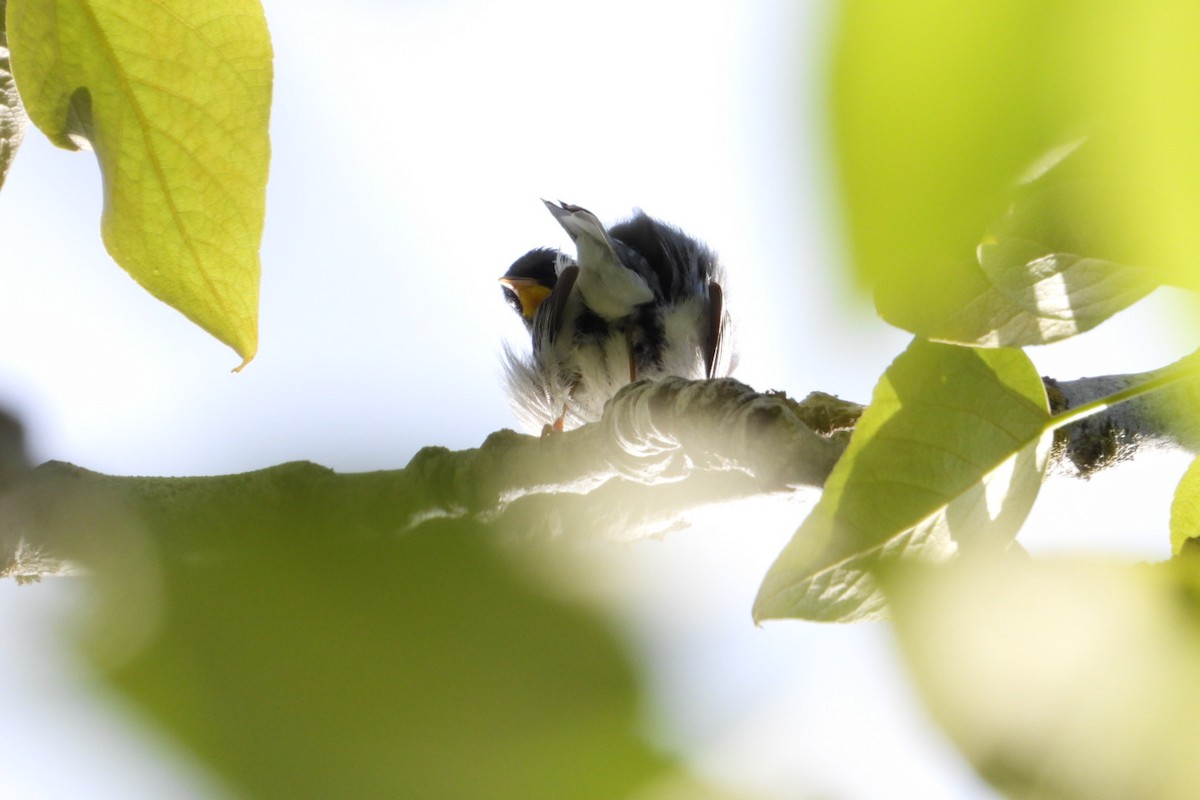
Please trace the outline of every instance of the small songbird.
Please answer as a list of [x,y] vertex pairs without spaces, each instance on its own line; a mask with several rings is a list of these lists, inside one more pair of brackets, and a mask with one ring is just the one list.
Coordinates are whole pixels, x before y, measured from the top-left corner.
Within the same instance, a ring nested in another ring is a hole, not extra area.
[[720,266],[714,252],[677,229],[637,211],[632,218],[606,229],[592,213],[578,206],[543,201],[577,246],[575,259],[551,247],[535,249],[518,259],[501,279],[506,300],[521,317],[532,337],[532,350],[524,355],[505,348],[505,370],[510,399],[519,417],[529,428],[571,428],[600,418],[605,402],[629,381],[675,376],[695,379],[725,376],[733,367]]

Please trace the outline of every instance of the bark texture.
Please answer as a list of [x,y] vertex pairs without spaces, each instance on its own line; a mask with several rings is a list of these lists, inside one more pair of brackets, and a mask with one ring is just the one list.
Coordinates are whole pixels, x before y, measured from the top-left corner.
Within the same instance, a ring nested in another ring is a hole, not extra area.
[[[503,430],[489,436],[479,448],[455,452],[439,447],[424,447],[404,469],[345,474],[304,461],[236,475],[196,477],[121,477],[104,475],[58,461],[27,469],[18,425],[10,420],[0,423],[0,576],[28,580],[118,558],[158,557],[200,560],[224,557],[251,542],[259,529],[284,527],[295,537],[340,536],[351,542],[402,535],[433,519],[468,516],[521,537],[597,536],[632,540],[682,527],[684,514],[699,507],[767,493],[822,486],[845,448],[863,406],[817,392],[798,402],[778,392],[760,393],[732,379],[695,381],[673,378],[629,384],[609,403],[601,421],[569,432],[530,436]],[[1060,430],[1052,470],[1084,478],[1147,447],[1180,446],[1195,452],[1198,440],[1191,412],[1200,401],[1195,381],[1179,383],[1082,419]],[[1062,413],[1165,374],[1158,372],[1063,381],[1044,378],[1053,413]]]

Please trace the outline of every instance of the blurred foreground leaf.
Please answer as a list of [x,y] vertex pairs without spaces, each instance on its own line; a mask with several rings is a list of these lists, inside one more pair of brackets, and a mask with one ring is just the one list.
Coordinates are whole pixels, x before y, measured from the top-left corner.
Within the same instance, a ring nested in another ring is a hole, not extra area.
[[953,741],[983,776],[1011,797],[1098,800],[1138,797],[1185,798],[1200,796],[1200,687],[1195,678],[1200,672],[1200,589],[1194,563],[1143,567],[1080,561],[1037,562],[967,559],[942,567],[899,565],[884,580],[899,643],[926,703]]
[[[111,671],[112,682],[246,796],[269,798],[624,798],[667,766],[636,734],[639,700],[633,672],[608,631],[587,613],[531,590],[510,559],[501,557],[482,531],[467,523],[435,522],[390,541],[347,542],[346,532],[309,524],[301,508],[292,517],[252,519],[218,538],[242,544],[215,551],[211,560],[173,557],[171,536],[205,538],[191,531],[156,530],[161,547],[161,622],[144,649]],[[87,632],[96,653],[107,654],[107,639],[122,637],[120,618]],[[100,584],[121,592],[120,581]]]
[[1061,141],[1064,133],[1043,114],[1044,95],[1038,90],[1049,47],[1048,19],[1054,13],[1040,4],[947,3],[935,0],[887,4],[853,1],[840,4],[832,66],[832,118],[835,146],[855,265],[874,290],[885,319],[922,334],[922,314],[938,319],[959,309],[963,297],[979,296],[987,286],[969,260],[987,227],[1004,213],[1012,183],[1040,152]]
[[262,234],[269,155],[268,127],[272,76],[271,45],[259,0],[9,0],[7,18],[14,73],[31,120],[56,144],[69,149],[94,148],[104,180],[103,240],[112,257],[153,295],[177,309],[249,361],[257,349],[257,314],[260,268],[258,251]]
[[[890,5],[852,0],[841,5],[831,73],[834,138],[855,265],[874,293],[884,319],[927,338],[976,344],[1018,346],[1052,341],[1090,328],[1160,283],[1200,286],[1192,241],[1194,220],[1200,216],[1200,157],[1189,133],[1200,124],[1200,49],[1193,46],[1200,10],[1187,2],[1159,2],[1150,13],[1140,4],[958,3],[930,0]],[[1071,167],[1071,181],[1050,180],[1042,197],[1018,184],[1030,165],[1054,148],[1086,138],[1087,158]],[[1061,233],[1087,232],[1072,243],[1061,241]],[[1026,223],[1043,227],[1032,236]]]
[[1167,0],[1149,5],[1130,1],[1100,5],[1080,4],[1071,5],[1072,36],[1066,38],[1061,70],[1056,77],[1062,81],[1062,93],[1073,92],[1089,124],[1097,129],[1098,171],[1101,182],[1112,190],[1089,196],[1086,213],[1111,230],[1110,236],[1138,262],[1155,268],[1165,282],[1200,290],[1200,266],[1195,253],[1195,220],[1200,218],[1200,153],[1193,134],[1200,126],[1200,49],[1195,46],[1200,24],[1200,6],[1186,0]]
[[1200,538],[1200,457],[1192,462],[1181,479],[1173,498],[1170,515],[1170,533],[1172,552],[1178,555],[1190,539]]
[[820,500],[767,573],[754,606],[755,619],[791,617],[848,622],[880,615],[884,601],[869,573],[875,560],[900,556],[945,558],[961,549],[1003,550],[1012,541],[1038,493],[1047,461],[1049,438],[1045,433],[1049,416],[1042,382],[1026,356],[1017,349],[978,350],[915,340],[884,374],[845,451],[832,472]]
[[[1149,270],[1121,262],[1129,255],[1120,252],[1106,234],[1080,212],[1098,188],[1092,177],[1094,148],[1076,142],[1047,155],[1011,194],[1012,202],[1005,215],[991,226],[986,238],[976,249],[971,263],[962,263],[964,274],[974,274],[978,285],[958,298],[943,290],[938,303],[917,307],[906,302],[892,310],[909,324],[904,326],[928,338],[980,346],[1025,346],[1051,343],[1087,331],[1138,300],[1158,286],[1157,276]],[[880,309],[886,311],[884,297]]]

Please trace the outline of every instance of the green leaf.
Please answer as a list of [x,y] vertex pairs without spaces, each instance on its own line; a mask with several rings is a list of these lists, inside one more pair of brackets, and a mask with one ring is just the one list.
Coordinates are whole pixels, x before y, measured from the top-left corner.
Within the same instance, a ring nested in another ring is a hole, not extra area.
[[1195,32],[1200,29],[1200,5],[1180,0],[1152,4],[1114,3],[1099,7],[1075,6],[1073,22],[1081,36],[1065,40],[1063,67],[1057,79],[1063,81],[1063,91],[1073,91],[1086,119],[1103,121],[1102,136],[1097,137],[1099,178],[1112,190],[1090,196],[1086,210],[1132,253],[1136,262],[1153,266],[1168,283],[1200,289],[1200,267],[1196,259],[1195,220],[1200,218],[1200,151],[1196,146],[1194,133],[1200,126],[1200,48],[1195,47]]
[[947,566],[901,565],[881,573],[901,652],[928,709],[955,745],[982,775],[1010,797],[1104,800],[1135,797],[1186,798],[1200,796],[1200,687],[1195,678],[1200,672],[1200,585],[1194,558],[1151,567],[1087,560],[965,559]]
[[[1200,53],[1189,34],[1200,26],[1200,10],[1188,3],[1160,3],[1148,14],[1138,4],[1074,5],[1027,3],[947,3],[936,0],[883,4],[853,0],[838,5],[840,21],[831,71],[834,142],[856,268],[873,290],[880,313],[890,322],[927,338],[976,344],[1019,346],[1053,341],[1091,327],[1161,283],[1200,286],[1194,251],[1194,220],[1200,216],[1200,157],[1189,133],[1200,125]],[[1069,182],[1051,179],[1044,197],[1018,183],[1041,155],[1086,136],[1086,157],[1068,166]],[[1064,228],[1085,234],[1063,241]]]
[[593,613],[540,592],[518,560],[534,554],[519,546],[495,548],[494,532],[465,521],[439,520],[394,537],[362,536],[360,524],[375,521],[369,513],[306,502],[283,505],[261,496],[258,508],[219,528],[209,528],[205,514],[180,514],[171,524],[149,520],[151,547],[143,560],[90,561],[100,613],[81,626],[85,651],[127,698],[231,785],[236,796],[263,798],[624,798],[674,767],[645,741],[639,729],[642,698],[633,668],[611,629]]
[[915,340],[883,375],[845,453],[828,480],[821,499],[767,573],[754,606],[755,619],[791,617],[844,622],[880,616],[884,601],[869,572],[878,559],[904,556],[946,558],[958,551],[1002,549],[1011,542],[1037,496],[1047,460],[1049,415],[1042,381],[1023,352],[1009,349],[978,350]]
[[1174,494],[1170,512],[1170,535],[1172,552],[1177,555],[1181,553],[1186,543],[1191,539],[1200,539],[1200,458],[1196,458],[1190,465],[1181,479]]
[[21,101],[12,75],[7,40],[6,27],[4,21],[6,0],[0,0],[0,188],[4,184],[8,171],[23,138],[28,119]]
[[884,4],[852,0],[838,5],[839,19],[831,73],[834,144],[856,268],[873,289],[883,316],[906,329],[919,330],[923,315],[942,318],[988,287],[970,258],[984,233],[1005,211],[1015,178],[1041,153],[1066,138],[1065,131],[1039,117],[1041,94],[1029,90],[1039,84],[1048,46],[1040,31],[1048,27],[1051,9],[1040,4],[947,3],[936,0]]
[[994,278],[980,295],[966,300],[960,308],[933,324],[911,326],[924,329],[927,335],[939,340],[979,346],[1025,346],[1051,343],[1087,331],[1143,297],[1157,286],[1149,274],[1142,270],[1107,261],[1066,253],[1045,253],[1032,242],[1010,241],[980,245],[980,258],[985,273]]
[[1048,344],[1091,329],[1161,285],[1151,270],[1121,263],[1112,243],[1079,213],[1098,186],[1089,176],[1094,148],[1077,142],[1050,153],[1035,166],[1032,176],[1011,191],[1011,204],[1004,217],[993,224],[971,258],[943,265],[956,274],[939,285],[924,274],[912,274],[900,297],[881,291],[876,300],[882,315],[890,321],[925,338],[974,346],[998,347]]
[[[1099,189],[1090,176],[1094,148],[1078,142],[1048,154],[1033,170],[1033,174],[1013,191],[1011,208],[976,249],[974,264],[963,267],[983,274],[979,294],[954,298],[942,297],[942,303],[922,309],[908,308],[907,313],[920,334],[928,338],[980,346],[1029,346],[1057,341],[1088,330],[1145,296],[1160,284],[1152,271],[1120,263],[1121,255],[1093,223],[1079,214],[1088,197]],[[934,316],[933,312],[952,299],[958,302],[943,317]]]
[[8,26],[14,73],[31,120],[57,145],[70,149],[89,146],[96,151],[104,182],[103,239],[111,256],[153,295],[170,304],[249,361],[256,354],[259,260],[269,156],[268,126],[272,75],[271,47],[260,3],[250,0],[8,0]]

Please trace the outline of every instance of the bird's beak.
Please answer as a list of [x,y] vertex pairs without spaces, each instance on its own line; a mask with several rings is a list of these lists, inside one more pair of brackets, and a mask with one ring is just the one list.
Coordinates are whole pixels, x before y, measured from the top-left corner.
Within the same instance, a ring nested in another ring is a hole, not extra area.
[[516,295],[520,303],[522,316],[527,320],[532,320],[539,306],[548,297],[552,290],[534,279],[526,278],[502,277],[498,280]]

